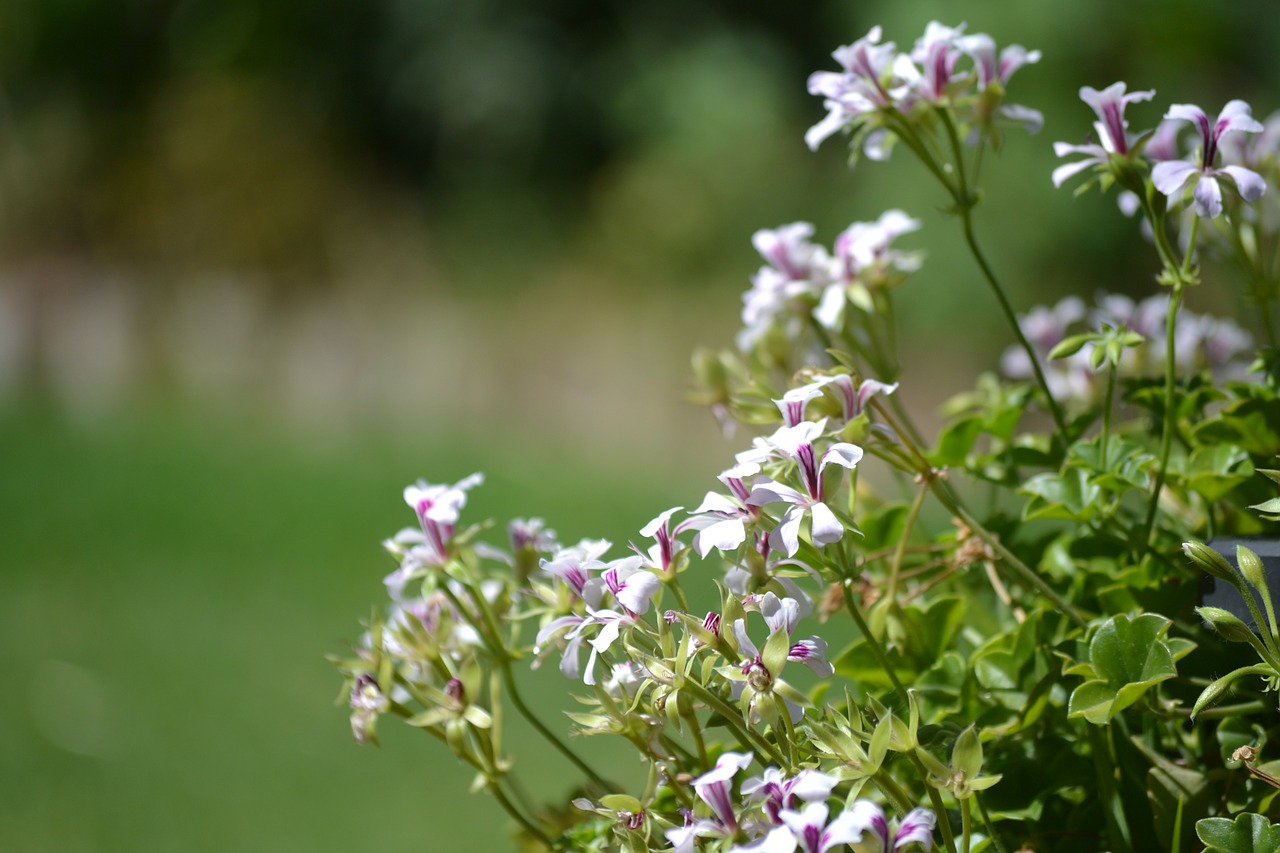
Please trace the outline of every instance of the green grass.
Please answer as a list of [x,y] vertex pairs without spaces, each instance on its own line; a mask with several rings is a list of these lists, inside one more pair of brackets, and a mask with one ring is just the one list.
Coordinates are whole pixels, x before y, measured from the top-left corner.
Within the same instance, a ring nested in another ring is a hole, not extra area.
[[[566,461],[572,450],[532,438],[507,436],[357,437],[341,442],[302,444],[277,427],[197,418],[155,408],[86,425],[29,403],[0,410],[0,816],[0,849],[19,851],[125,851],[332,850],[429,851],[506,849],[507,818],[483,795],[467,795],[470,774],[435,740],[387,719],[380,728],[385,748],[357,747],[350,738],[345,708],[333,706],[341,681],[323,656],[345,651],[372,606],[386,600],[380,578],[392,567],[377,543],[413,519],[400,499],[401,487],[420,475],[439,483],[484,468],[490,479],[473,495],[467,518],[543,515],[566,541],[599,534],[624,544],[644,522],[671,503],[695,502],[715,471],[678,474],[646,460],[639,481],[624,460],[605,468]],[[516,726],[514,750],[524,783],[541,796],[561,798],[573,781],[562,760]],[[555,723],[571,686],[549,665],[536,682],[523,678],[544,718]],[[636,765],[622,750],[606,748],[596,759],[624,779]]]

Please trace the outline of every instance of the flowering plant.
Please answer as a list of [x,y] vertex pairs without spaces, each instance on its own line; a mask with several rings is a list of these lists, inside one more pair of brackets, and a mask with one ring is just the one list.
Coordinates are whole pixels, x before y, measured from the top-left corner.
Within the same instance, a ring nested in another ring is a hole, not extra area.
[[[1005,100],[1012,74],[1041,55],[933,22],[909,52],[882,41],[879,28],[833,54],[840,70],[813,73],[807,84],[828,112],[804,137],[812,149],[842,134],[855,158],[883,159],[902,148],[936,178],[1012,339],[1001,370],[947,403],[948,423],[928,442],[899,401],[893,301],[922,258],[896,245],[921,224],[899,209],[842,231],[828,250],[803,221],[754,234],[763,263],[745,297],[736,349],[694,358],[702,396],[725,427],[754,433],[695,510],[669,509],[639,529],[640,543],[620,557],[605,540],[564,544],[538,519],[511,522],[505,548],[483,541],[484,525],[463,522],[468,493],[482,477],[404,490],[418,523],[388,539],[390,609],[372,620],[353,658],[340,661],[355,739],[374,742],[380,718],[391,714],[441,740],[510,816],[530,849],[719,851],[942,850],[1268,851],[1280,850],[1280,827],[1268,819],[1280,790],[1275,690],[1280,687],[1280,641],[1264,559],[1244,544],[1223,556],[1222,538],[1260,534],[1280,510],[1265,463],[1280,452],[1280,368],[1273,317],[1280,272],[1280,117],[1261,124],[1242,101],[1231,101],[1214,120],[1196,106],[1172,104],[1156,129],[1132,132],[1125,111],[1156,96],[1118,84],[1079,92],[1097,117],[1094,143],[1057,143],[1052,182],[1116,192],[1121,210],[1139,217],[1153,251],[1155,281],[1142,299],[1103,294],[1017,314],[979,245],[972,216],[985,152],[998,152],[1009,129],[1038,130],[1040,113]],[[531,801],[502,742],[502,720],[513,708],[581,775],[580,795],[558,807]],[[1199,283],[1201,263],[1238,273],[1265,345],[1231,321],[1183,310],[1183,293]],[[513,671],[553,660],[579,705],[556,723],[539,718],[522,699]],[[641,758],[644,780],[624,786],[569,746],[566,734],[623,738]],[[1202,601],[1202,582],[1222,582]]]

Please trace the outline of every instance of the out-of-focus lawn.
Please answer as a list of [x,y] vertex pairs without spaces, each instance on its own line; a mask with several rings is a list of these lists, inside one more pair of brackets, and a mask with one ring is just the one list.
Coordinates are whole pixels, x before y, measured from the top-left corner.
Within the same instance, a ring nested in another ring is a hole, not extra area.
[[[323,655],[346,650],[372,606],[385,600],[380,578],[392,567],[378,541],[413,520],[399,494],[414,477],[449,482],[482,467],[489,481],[472,495],[468,519],[542,514],[566,541],[603,534],[622,546],[646,520],[671,503],[696,501],[715,472],[689,472],[664,483],[671,472],[649,460],[588,467],[565,460],[572,452],[535,437],[485,441],[483,436],[354,440],[302,447],[277,428],[180,416],[153,408],[86,426],[27,403],[0,411],[0,851],[465,850],[505,849],[507,819],[484,795],[468,796],[469,776],[436,741],[387,719],[382,727],[384,749],[358,748],[350,739],[345,709],[333,706],[340,680]],[[572,781],[561,760],[516,728],[518,764],[530,789],[560,798]],[[550,665],[537,680],[523,678],[545,719],[556,721],[569,686]],[[596,759],[624,779],[632,767],[608,748]]]

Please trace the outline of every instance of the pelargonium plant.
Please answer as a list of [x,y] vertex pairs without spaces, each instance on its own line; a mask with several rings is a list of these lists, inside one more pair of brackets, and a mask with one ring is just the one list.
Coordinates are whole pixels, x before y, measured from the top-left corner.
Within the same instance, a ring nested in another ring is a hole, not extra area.
[[[474,789],[494,798],[528,849],[793,853],[833,851],[1280,851],[1280,825],[1271,823],[1280,793],[1280,639],[1261,545],[1247,541],[1280,517],[1270,459],[1280,453],[1280,368],[1274,319],[1280,275],[1280,117],[1259,122],[1239,99],[1214,113],[1119,84],[1079,90],[1096,119],[1089,144],[1056,143],[1041,180],[1115,193],[1119,213],[1138,217],[1152,252],[1152,280],[1138,297],[1088,293],[1018,314],[980,246],[973,219],[980,168],[1011,131],[1037,131],[1041,115],[1006,99],[1015,72],[1041,54],[933,22],[909,51],[882,40],[879,27],[833,54],[838,65],[807,80],[827,112],[804,136],[811,149],[845,138],[853,158],[913,157],[937,181],[1010,336],[1001,368],[946,404],[947,424],[928,440],[899,401],[894,305],[923,256],[909,247],[921,222],[897,208],[822,241],[805,221],[757,231],[752,240],[764,263],[750,281],[735,349],[694,358],[704,400],[740,445],[695,509],[671,508],[641,527],[629,552],[597,539],[564,544],[540,519],[511,521],[505,545],[485,541],[486,526],[465,517],[479,474],[452,485],[416,483],[403,494],[416,522],[385,543],[397,566],[385,579],[391,602],[341,668],[355,739],[370,742],[388,715],[429,734],[476,772]],[[570,802],[547,803],[530,796],[504,743],[502,720],[516,713],[553,746],[580,783]],[[1183,298],[1209,264],[1240,280],[1251,328],[1183,309]],[[644,772],[625,785],[584,758],[574,736],[620,737],[634,748]],[[561,718],[542,719],[523,701],[515,671],[530,669],[568,684],[577,704]]]

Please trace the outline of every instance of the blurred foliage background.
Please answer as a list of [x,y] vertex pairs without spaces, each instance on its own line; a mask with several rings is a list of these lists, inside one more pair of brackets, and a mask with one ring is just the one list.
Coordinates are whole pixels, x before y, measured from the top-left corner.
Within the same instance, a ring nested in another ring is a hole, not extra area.
[[[354,746],[325,655],[353,641],[389,567],[376,543],[409,520],[399,489],[420,475],[439,483],[484,468],[490,481],[474,495],[471,516],[543,515],[569,542],[590,534],[624,542],[661,508],[697,501],[734,452],[704,413],[680,404],[692,348],[730,343],[741,294],[759,263],[748,241],[754,229],[809,219],[825,244],[849,223],[897,206],[924,220],[929,260],[901,294],[906,399],[924,416],[994,362],[1008,339],[935,189],[904,155],[848,173],[838,142],[810,155],[801,135],[823,112],[803,88],[810,70],[832,67],[829,52],[883,23],[887,38],[909,46],[932,17],[1045,51],[1043,60],[1014,77],[1011,99],[1045,111],[1046,129],[1034,138],[1011,136],[999,164],[989,168],[979,230],[1020,307],[1099,289],[1151,293],[1153,258],[1109,198],[1052,191],[1052,140],[1082,141],[1093,117],[1075,96],[1080,85],[1157,88],[1156,101],[1130,111],[1135,128],[1153,126],[1168,103],[1250,100],[1260,118],[1280,106],[1280,18],[1267,0],[1032,3],[1011,0],[775,3],[462,0],[6,0],[0,9],[0,684],[0,849],[17,851],[412,850],[502,849],[503,821],[437,744],[388,724],[383,751]],[[517,760],[551,796],[572,784],[557,758],[532,747]],[[1230,314],[1237,295],[1213,281],[1190,296],[1192,308]],[[537,687],[547,717],[557,714],[568,686],[550,671]]]

